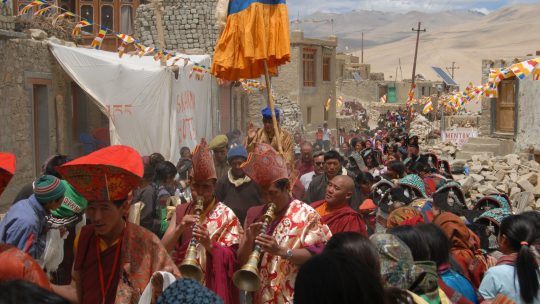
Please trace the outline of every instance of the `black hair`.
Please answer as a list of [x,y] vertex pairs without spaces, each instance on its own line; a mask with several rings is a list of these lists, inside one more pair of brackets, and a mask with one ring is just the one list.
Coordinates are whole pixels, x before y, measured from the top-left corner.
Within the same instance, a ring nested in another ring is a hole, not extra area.
[[372,174],[368,172],[361,171],[357,176],[356,175],[355,182],[359,185],[368,184],[372,184],[376,181],[375,180]]
[[355,258],[366,267],[371,268],[377,275],[378,273],[381,280],[380,276],[380,261],[377,249],[371,241],[366,237],[356,232],[341,232],[333,235],[327,243],[324,249],[324,252],[342,252]]
[[461,217],[461,216],[465,217],[468,221],[472,223],[474,219],[481,215],[483,211],[474,210],[470,210],[465,208],[460,208],[459,204],[455,204],[451,207],[448,202],[449,191],[441,191],[439,192],[435,192],[432,196],[432,205],[438,209],[445,212],[450,212],[457,215]]
[[521,297],[525,303],[533,303],[537,297],[540,287],[538,266],[530,247],[534,240],[535,235],[534,226],[531,222],[528,217],[521,215],[512,215],[503,220],[500,227],[500,235],[506,236],[510,249],[517,253],[517,259],[515,263],[515,267],[519,284],[520,293]]
[[51,175],[56,177],[60,179],[62,179],[61,175],[57,172],[56,168],[72,160],[73,159],[66,155],[62,155],[58,154],[53,156],[44,164],[43,169],[43,175]]
[[333,252],[316,255],[307,261],[300,269],[297,276],[294,288],[295,292],[294,297],[294,304],[342,303],[340,304],[366,303],[381,304],[385,303],[385,292],[381,281],[377,280],[374,272],[370,269],[362,266],[360,262],[355,258],[349,255],[339,252]]
[[177,173],[176,167],[171,162],[167,161],[162,161],[157,164],[155,168],[155,180],[158,182],[164,182],[168,179],[174,177]]
[[190,152],[190,148],[186,146],[182,147],[180,150],[180,154],[183,154],[185,151]]
[[155,178],[155,167],[150,164],[146,164],[145,163],[144,168],[143,180],[150,182],[152,182]]
[[353,137],[350,141],[350,145],[353,149],[356,145],[356,144],[361,140],[356,137]]
[[431,168],[428,164],[421,161],[419,161],[415,163],[413,167],[413,170],[418,173],[431,173]]
[[329,150],[331,151],[327,151],[324,155],[324,161],[330,160],[331,159],[335,159],[339,161],[341,163],[343,163],[343,159],[341,155],[336,151],[334,150]]
[[0,281],[0,304],[23,303],[52,304],[68,304],[69,301],[58,295],[48,290],[28,281],[22,280],[7,280],[5,281]]
[[434,224],[429,224],[422,224],[415,226],[415,230],[417,230],[422,236],[430,252],[430,260],[435,262],[437,266],[450,262],[450,250],[452,245],[445,233],[441,228]]
[[285,179],[281,179],[274,182],[276,188],[277,188],[282,191],[290,189],[289,188],[290,183],[289,180],[284,178]]
[[124,204],[127,199],[126,197],[125,199],[113,200],[112,203],[118,208],[119,208]]
[[406,168],[404,163],[400,161],[394,160],[396,161],[390,161],[387,165],[387,170],[390,170],[396,172],[400,178],[404,177],[406,174]]
[[320,157],[320,156],[324,156],[326,154],[322,151],[318,151],[313,153],[313,158]]
[[386,232],[395,236],[405,243],[410,249],[413,256],[414,261],[430,261],[430,250],[423,237],[413,226],[405,225],[401,226],[397,226],[389,230]]
[[154,166],[156,167],[158,163],[165,161],[165,159],[163,155],[159,153],[155,152],[157,153],[153,153],[149,156],[150,160],[149,163]]
[[522,213],[521,214],[521,215],[530,220],[533,224],[535,228],[534,230],[535,234],[533,243],[536,244],[540,244],[540,212],[536,211],[527,211]]

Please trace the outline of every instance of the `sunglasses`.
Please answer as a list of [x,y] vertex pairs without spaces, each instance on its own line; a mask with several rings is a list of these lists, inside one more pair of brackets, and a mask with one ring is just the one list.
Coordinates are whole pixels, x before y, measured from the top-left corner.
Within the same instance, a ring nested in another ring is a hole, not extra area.
[[315,162],[314,164],[318,166],[320,166],[324,165],[324,162]]

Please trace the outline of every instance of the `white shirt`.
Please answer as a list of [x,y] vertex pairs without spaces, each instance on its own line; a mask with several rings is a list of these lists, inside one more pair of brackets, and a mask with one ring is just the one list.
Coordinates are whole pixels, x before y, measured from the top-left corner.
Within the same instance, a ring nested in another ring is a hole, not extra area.
[[323,140],[326,141],[328,140],[329,142],[331,135],[331,130],[329,129],[323,129]]
[[300,181],[306,190],[308,189],[309,185],[310,184],[312,180],[315,175],[315,173],[316,172],[312,171],[305,174],[300,177]]

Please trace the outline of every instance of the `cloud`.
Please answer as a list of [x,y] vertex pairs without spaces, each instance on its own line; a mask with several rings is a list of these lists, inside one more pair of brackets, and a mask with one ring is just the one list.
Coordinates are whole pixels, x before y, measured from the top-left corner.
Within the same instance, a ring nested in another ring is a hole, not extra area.
[[301,17],[311,14],[318,11],[339,13],[346,12],[353,10],[371,10],[395,12],[401,12],[403,13],[415,10],[418,11],[432,12],[450,10],[471,10],[475,9],[480,12],[485,13],[497,9],[502,6],[519,3],[528,3],[537,2],[537,0],[290,0],[288,3],[290,16],[296,16],[299,12]]

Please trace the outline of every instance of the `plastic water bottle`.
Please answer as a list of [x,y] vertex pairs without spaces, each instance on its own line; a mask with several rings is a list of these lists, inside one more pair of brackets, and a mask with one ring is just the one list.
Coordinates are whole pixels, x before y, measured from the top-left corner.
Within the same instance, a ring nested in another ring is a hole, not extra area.
[[465,164],[464,169],[464,173],[467,177],[469,175],[470,171],[469,165],[467,164]]

